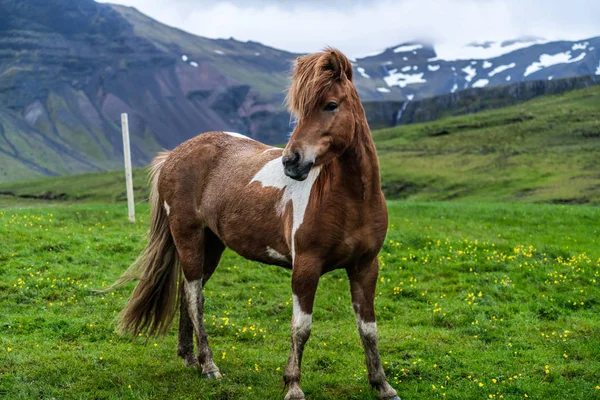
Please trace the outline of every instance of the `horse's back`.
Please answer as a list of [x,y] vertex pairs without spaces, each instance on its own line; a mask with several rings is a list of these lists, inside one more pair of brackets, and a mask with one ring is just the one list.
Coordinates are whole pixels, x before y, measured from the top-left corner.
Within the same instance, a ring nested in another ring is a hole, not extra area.
[[201,134],[184,142],[171,151],[162,169],[160,178],[161,186],[161,195],[166,198],[173,196],[175,192],[201,190],[207,183],[216,178],[226,184],[239,175],[248,175],[245,171],[262,160],[261,154],[274,148],[239,134],[219,131],[214,131]]

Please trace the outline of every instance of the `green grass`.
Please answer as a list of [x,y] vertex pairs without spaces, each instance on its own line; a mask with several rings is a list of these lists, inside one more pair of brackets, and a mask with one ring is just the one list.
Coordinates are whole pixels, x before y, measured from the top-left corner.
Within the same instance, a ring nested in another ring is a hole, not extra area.
[[[124,171],[115,171],[111,172],[87,174],[36,179],[31,181],[11,182],[0,184],[0,194],[3,194],[5,205],[21,206],[22,202],[33,199],[40,203],[52,204],[57,203],[79,203],[83,202],[94,203],[110,203],[126,201],[125,176]],[[146,201],[148,197],[148,178],[145,169],[133,169],[134,198],[138,201]],[[3,203],[0,196],[0,208]]]
[[[548,205],[390,202],[390,230],[382,253],[376,304],[382,357],[389,380],[404,399],[500,399],[600,399],[600,327],[598,323],[600,291],[600,208]],[[281,376],[289,352],[290,273],[283,269],[246,261],[228,250],[206,290],[206,323],[215,358],[225,377],[220,382],[203,379],[197,370],[186,369],[176,354],[176,327],[166,337],[134,340],[115,334],[115,317],[124,305],[133,286],[99,295],[91,290],[113,282],[137,256],[145,244],[148,205],[137,205],[138,223],[127,224],[125,205],[82,204],[24,209],[4,209],[0,214],[0,397],[12,399],[49,398],[128,398],[283,399]],[[316,297],[313,330],[304,355],[302,385],[308,399],[374,399],[376,394],[368,389],[364,360],[351,309],[347,279],[341,270],[323,276]]]
[[[508,201],[512,202],[600,204],[600,113],[600,85],[555,96],[542,97],[520,105],[427,123],[408,125],[373,132],[381,164],[382,184],[387,197],[414,200],[457,200],[483,202]],[[20,197],[48,197],[71,201],[106,202],[122,201],[125,197],[123,172],[104,173],[43,179],[29,182],[12,182],[0,183],[0,193],[14,194],[16,204],[20,203]],[[141,200],[147,198],[146,172],[140,169],[134,172],[136,195]]]

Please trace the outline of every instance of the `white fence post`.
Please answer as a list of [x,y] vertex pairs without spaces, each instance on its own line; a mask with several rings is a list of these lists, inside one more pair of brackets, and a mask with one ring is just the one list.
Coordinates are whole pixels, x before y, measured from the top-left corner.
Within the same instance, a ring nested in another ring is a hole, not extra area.
[[122,112],[121,117],[123,140],[124,159],[125,167],[125,171],[127,191],[128,213],[130,223],[131,222],[135,222],[134,195],[133,193],[132,172],[131,160],[130,147],[129,130],[128,123],[128,115]]

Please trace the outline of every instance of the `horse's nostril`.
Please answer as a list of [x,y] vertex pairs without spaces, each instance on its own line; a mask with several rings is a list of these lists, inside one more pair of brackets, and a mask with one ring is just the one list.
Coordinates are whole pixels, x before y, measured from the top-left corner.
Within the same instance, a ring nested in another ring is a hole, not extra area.
[[283,157],[282,161],[284,165],[285,166],[296,165],[299,163],[300,159],[300,154],[299,152],[295,152],[294,154]]

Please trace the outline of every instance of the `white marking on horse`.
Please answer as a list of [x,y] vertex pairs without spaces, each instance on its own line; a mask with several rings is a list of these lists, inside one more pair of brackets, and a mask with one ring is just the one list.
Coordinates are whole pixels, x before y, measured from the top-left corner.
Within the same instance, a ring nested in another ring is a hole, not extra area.
[[310,162],[314,163],[316,161],[317,153],[318,148],[314,146],[309,146],[311,147],[305,147],[303,153],[305,162]]
[[233,132],[224,131],[222,132],[233,137],[246,139],[253,140],[253,139],[245,135],[239,133]]
[[264,151],[263,150],[263,154],[271,151],[281,151],[284,149],[274,147],[272,148],[270,148]]
[[377,338],[377,327],[376,322],[367,322],[363,321],[359,313],[360,308],[360,304],[356,303],[353,303],[353,307],[355,314],[356,322],[359,333],[361,337],[368,337]]
[[293,320],[294,328],[298,333],[303,334],[310,332],[312,325],[312,314],[304,313],[301,309],[298,297],[293,293]]
[[191,281],[184,279],[184,288],[185,288],[188,305],[188,311],[196,331],[198,334],[200,331],[200,316],[199,309],[202,299],[202,279]]
[[365,322],[361,319],[360,319],[358,320],[357,321],[357,325],[359,332],[360,336],[371,337],[377,337],[377,327],[376,322]]
[[168,217],[170,213],[170,206],[166,203],[168,202],[164,201],[164,207],[167,214]]
[[284,255],[280,253],[274,249],[270,247],[267,247],[267,253],[271,259],[278,260],[286,262],[289,262],[289,259]]
[[293,219],[291,237],[291,243],[292,263],[295,258],[295,233],[303,222],[312,187],[317,179],[322,167],[313,167],[304,181],[297,181],[290,178],[284,174],[282,162],[282,157],[280,156],[266,163],[257,173],[249,183],[256,181],[261,183],[263,187],[273,187],[284,190],[279,205],[278,213],[282,214],[288,201],[292,202]]

